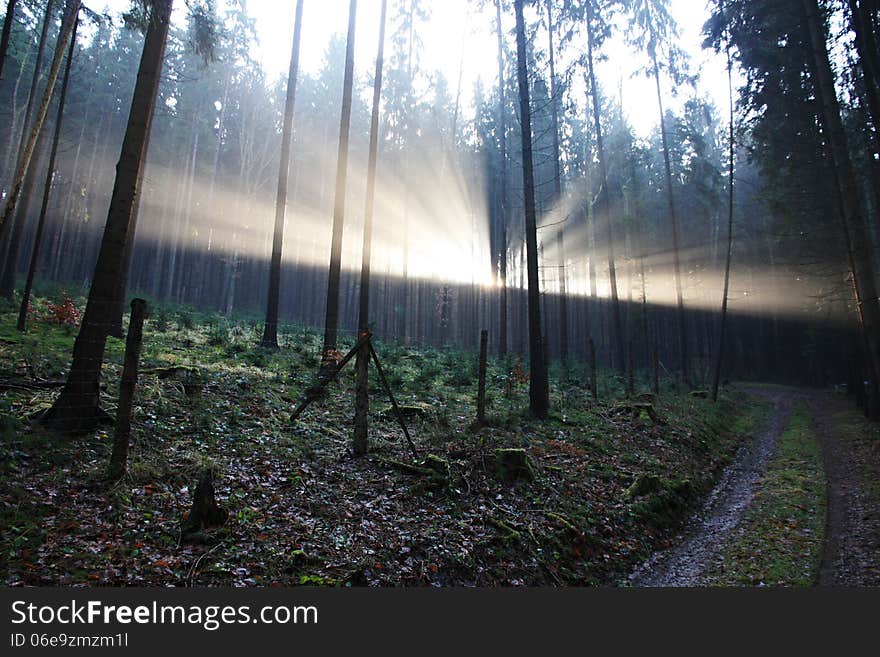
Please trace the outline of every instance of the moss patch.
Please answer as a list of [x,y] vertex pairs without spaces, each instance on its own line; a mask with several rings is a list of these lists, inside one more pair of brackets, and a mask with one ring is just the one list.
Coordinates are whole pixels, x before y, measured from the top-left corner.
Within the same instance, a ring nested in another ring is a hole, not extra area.
[[788,426],[779,439],[775,454],[742,521],[709,569],[709,584],[723,586],[810,586],[816,583],[824,538],[826,511],[826,483],[819,444],[810,427],[811,417],[804,403],[799,403],[793,412]]

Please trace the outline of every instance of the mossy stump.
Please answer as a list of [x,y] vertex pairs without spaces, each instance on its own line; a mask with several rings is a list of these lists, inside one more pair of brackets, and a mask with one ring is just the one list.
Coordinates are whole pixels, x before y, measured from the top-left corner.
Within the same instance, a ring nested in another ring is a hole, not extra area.
[[641,474],[635,480],[626,490],[625,495],[627,499],[633,499],[648,494],[652,494],[660,491],[663,487],[663,482],[660,477],[654,474]]
[[510,483],[522,480],[529,481],[533,481],[535,477],[534,469],[530,460],[525,450],[520,448],[501,448],[495,450],[495,473],[498,479]]
[[653,404],[649,402],[624,402],[617,404],[614,408],[614,412],[620,415],[630,416],[635,419],[649,420],[656,425],[665,425],[665,421],[661,419]]
[[422,464],[422,467],[432,472],[431,479],[439,485],[448,486],[451,479],[451,471],[449,461],[433,454],[429,454]]

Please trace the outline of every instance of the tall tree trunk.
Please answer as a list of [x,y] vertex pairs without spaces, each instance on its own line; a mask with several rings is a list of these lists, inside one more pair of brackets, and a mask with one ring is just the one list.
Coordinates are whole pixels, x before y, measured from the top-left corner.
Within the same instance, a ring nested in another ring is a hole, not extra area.
[[855,173],[849,154],[848,146],[828,53],[825,29],[817,0],[801,0],[813,52],[816,92],[821,105],[836,187],[839,191],[841,227],[844,235],[853,284],[855,301],[870,360],[873,393],[877,394],[880,369],[880,305],[870,250],[870,242],[858,195]]
[[291,146],[301,35],[303,0],[298,0],[296,8],[292,49],[288,77],[281,150],[281,157],[277,189],[274,232],[271,259],[266,317],[261,343],[263,347],[278,348],[277,341],[283,237],[287,198]]
[[[556,76],[554,42],[553,38],[554,28],[552,9],[553,0],[546,0],[548,27],[550,79],[550,98],[552,129],[551,137],[553,152],[554,178],[553,182],[554,200],[554,207],[559,209],[562,195],[561,186],[561,158],[559,140],[559,122],[558,99],[559,89]],[[558,227],[556,240],[559,264],[558,268],[559,290],[559,298],[558,302],[559,318],[560,358],[564,361],[568,355],[568,305],[566,285],[566,256],[564,240],[566,217],[557,218]]]
[[[363,337],[369,330],[369,310],[374,202],[378,152],[379,122],[383,68],[387,0],[382,0],[379,39],[376,61],[371,119],[369,151],[364,221],[364,228],[359,301],[358,338]],[[370,357],[370,343],[365,343],[358,353],[356,360],[356,400],[353,447],[356,454],[361,455],[366,453],[368,448],[367,423],[369,408],[368,379],[368,369]]]
[[336,350],[338,328],[342,243],[345,213],[345,203],[350,129],[353,89],[355,36],[357,5],[357,0],[350,0],[349,20],[345,61],[343,94],[338,151],[336,183],[329,272],[322,360],[325,366],[331,362],[332,353]]
[[405,344],[408,340],[408,321],[410,296],[409,271],[409,262],[410,224],[409,215],[411,175],[410,170],[410,156],[413,140],[412,126],[414,122],[413,91],[414,73],[413,56],[415,33],[415,25],[414,0],[409,1],[407,60],[407,78],[405,108],[406,118],[404,160],[403,167],[406,177],[404,184],[403,219],[402,282],[400,296],[400,301],[397,308],[398,314],[398,338]]
[[498,248],[499,252],[499,314],[498,351],[500,356],[506,356],[508,348],[508,287],[507,283],[508,255],[507,233],[508,218],[507,161],[506,84],[504,66],[502,24],[500,0],[495,0],[499,82],[499,104],[498,121],[500,160],[500,199],[499,208],[500,236]]
[[55,128],[40,212],[35,233],[33,246],[19,314],[17,327],[19,331],[25,331],[31,291],[37,266],[42,238],[55,170],[55,165],[62,128],[68,85],[76,43],[76,36],[78,20],[77,16],[74,24],[60,95]]
[[17,0],[8,0],[2,33],[0,37],[0,80],[3,80],[3,70],[9,43],[12,25],[14,21],[14,16]]
[[689,384],[689,367],[687,326],[684,305],[680,263],[678,231],[668,139],[661,90],[659,66],[656,53],[652,52],[653,75],[655,82],[657,99],[660,116],[661,137],[662,141],[667,192],[668,209],[672,240],[674,281],[676,292],[680,347],[680,367],[685,385]]
[[[42,99],[25,145],[19,157],[15,174],[0,221],[0,244],[9,230],[17,206],[20,199],[23,183],[30,169],[31,162],[44,121],[48,111],[54,89],[72,32],[74,20],[65,20],[63,24],[57,41],[53,58]],[[65,15],[71,17],[77,14],[82,0],[68,0]]]
[[151,11],[125,135],[123,142],[107,219],[82,324],[74,345],[72,362],[66,383],[59,397],[43,418],[44,423],[53,428],[72,433],[80,433],[92,430],[103,414],[99,406],[99,379],[108,333],[112,324],[119,277],[125,275],[123,266],[125,246],[130,238],[131,217],[137,202],[141,169],[145,162],[149,136],[158,90],[173,0],[153,0]]
[[541,332],[540,285],[538,263],[538,248],[536,230],[536,212],[534,183],[529,84],[526,64],[527,60],[525,30],[523,14],[523,0],[515,0],[517,47],[517,68],[520,104],[526,249],[527,251],[529,352],[530,372],[530,410],[538,418],[547,418],[549,411],[549,391],[543,341]]
[[597,200],[597,212],[604,220],[608,252],[609,273],[612,302],[612,309],[615,334],[614,338],[617,370],[622,374],[626,370],[625,353],[625,341],[618,290],[613,230],[607,172],[607,164],[604,147],[604,137],[601,124],[601,107],[594,69],[594,41],[592,0],[587,1],[587,19],[588,63],[594,122],[601,188]]
[[[19,204],[13,216],[11,227],[0,226],[0,295],[12,302],[21,234],[28,215],[30,200],[37,175],[36,172],[29,172],[26,176],[21,190]],[[19,162],[27,145],[28,131],[31,122],[33,107],[42,73],[42,67],[49,26],[52,20],[54,0],[48,0],[45,8],[31,83],[25,110],[17,154]],[[43,134],[42,130],[33,151],[39,155],[42,148]]]
[[[726,52],[728,73],[729,113],[730,125],[729,130],[728,179],[728,223],[726,260],[718,342],[712,391],[712,402],[717,401],[718,392],[725,349],[725,339],[733,240],[735,151],[735,126],[734,99],[732,73],[732,61],[730,45],[728,41]],[[719,0],[720,9],[723,15],[724,7],[724,0]]]
[[[123,317],[125,309],[125,300],[129,274],[134,251],[134,239],[140,207],[141,194],[136,197],[129,224],[129,233],[131,237],[126,244],[123,256],[123,271],[118,280],[118,288],[116,292],[115,308],[113,312],[113,323],[110,328],[109,335],[120,339],[125,339],[123,324]],[[142,189],[145,166],[141,166],[137,188]],[[152,120],[148,125],[146,139],[148,144],[152,127]],[[190,185],[192,185],[192,171],[190,177]],[[198,136],[196,132],[196,145],[198,142]]]
[[7,183],[7,177],[9,173],[15,166],[13,153],[14,137],[14,126],[17,125],[19,112],[18,101],[19,91],[24,73],[27,57],[25,56],[20,64],[17,68],[17,73],[11,94],[9,106],[10,113],[9,128],[6,132],[6,138],[3,150],[0,184],[5,188]]
[[874,130],[868,129],[871,150],[869,161],[871,184],[874,197],[874,216],[880,215],[880,159],[880,71],[878,65],[877,45],[874,36],[874,25],[870,14],[867,10],[865,1],[858,4],[857,0],[849,0],[851,26],[855,36],[855,42],[864,83],[864,93],[868,116]]

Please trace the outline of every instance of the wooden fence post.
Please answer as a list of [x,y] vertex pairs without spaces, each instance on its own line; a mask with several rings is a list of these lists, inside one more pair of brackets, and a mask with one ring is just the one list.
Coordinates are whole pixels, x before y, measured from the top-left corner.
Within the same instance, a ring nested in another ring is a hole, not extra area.
[[594,340],[591,336],[589,339],[589,363],[591,375],[591,387],[594,400],[598,399],[597,375],[596,372],[596,353]]
[[109,463],[108,476],[110,480],[119,480],[126,472],[131,426],[132,403],[137,383],[139,364],[143,334],[143,326],[146,310],[146,302],[142,299],[134,299],[131,303],[131,314],[124,357],[124,364],[120,390],[114,437],[113,449]]
[[486,376],[488,352],[488,330],[482,330],[480,340],[479,370],[478,381],[477,412],[477,423],[481,425],[485,423],[485,407],[486,397],[485,393],[486,383]]
[[657,343],[654,343],[653,348],[653,391],[655,395],[659,395],[659,356]]
[[629,397],[635,397],[635,370],[634,355],[633,342],[631,339],[628,345],[629,349],[628,358],[628,369],[627,392]]

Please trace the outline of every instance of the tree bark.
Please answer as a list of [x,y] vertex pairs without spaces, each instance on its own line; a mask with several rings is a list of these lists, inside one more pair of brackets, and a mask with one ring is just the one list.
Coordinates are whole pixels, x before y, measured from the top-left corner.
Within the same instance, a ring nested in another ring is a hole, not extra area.
[[[9,226],[0,226],[0,295],[11,302],[13,300],[15,279],[21,235],[28,215],[30,201],[37,174],[30,170],[24,179],[20,194],[19,204]],[[27,144],[33,108],[41,76],[49,25],[52,21],[54,0],[48,0],[45,8],[28,98],[24,115],[17,154],[18,161],[20,160]],[[44,136],[41,129],[34,150],[38,157],[42,150]]]
[[131,218],[139,193],[140,171],[144,164],[148,145],[149,129],[155,108],[173,0],[154,0],[151,12],[125,135],[123,142],[105,228],[82,325],[74,345],[73,357],[66,384],[59,398],[42,419],[45,424],[55,429],[71,433],[84,433],[92,430],[101,416],[99,394],[100,373],[108,334],[113,322],[113,313],[120,277],[125,275],[123,266],[125,246],[130,238]]
[[508,213],[507,167],[506,87],[504,68],[503,43],[500,0],[495,0],[496,20],[496,30],[498,54],[499,88],[499,102],[498,123],[500,158],[500,190],[499,219],[500,223],[499,266],[499,335],[498,349],[500,357],[506,356],[508,349],[508,300],[507,277],[508,262],[507,243]]
[[876,395],[880,370],[880,306],[865,220],[861,209],[853,166],[849,154],[848,146],[835,87],[835,82],[829,59],[825,29],[817,0],[801,0],[813,52],[816,92],[821,104],[836,186],[839,190],[841,227],[844,236],[852,279],[856,306],[869,357],[872,379],[872,389]]
[[[8,230],[19,201],[24,180],[28,174],[31,162],[48,109],[73,28],[73,20],[67,20],[63,25],[57,42],[53,59],[40,105],[28,138],[19,158],[12,186],[8,193],[7,200],[0,221],[0,243]],[[77,13],[81,4],[81,0],[68,0],[66,15],[72,17]]]
[[324,366],[328,365],[337,346],[341,266],[342,243],[345,214],[345,202],[351,114],[352,108],[354,56],[357,0],[350,0],[349,19],[347,40],[337,165],[336,185],[329,271],[322,360]]
[[518,63],[517,67],[520,105],[524,202],[528,281],[529,355],[530,369],[530,410],[538,418],[545,419],[549,412],[549,390],[541,329],[540,286],[538,263],[538,250],[536,230],[536,216],[529,89],[529,84],[526,64],[527,60],[525,30],[523,14],[523,0],[515,0],[514,5],[516,17],[517,51]]
[[3,70],[9,43],[12,25],[14,21],[14,16],[17,0],[8,0],[2,33],[0,37],[0,80],[3,80]]
[[[375,184],[378,154],[379,118],[384,58],[384,47],[387,5],[387,0],[382,0],[379,38],[374,79],[366,194],[359,304],[358,335],[362,338],[369,330],[369,309]],[[362,455],[368,451],[368,418],[369,408],[368,369],[370,358],[370,345],[367,343],[359,349],[356,360],[356,399],[353,447],[355,454]]]
[[676,292],[680,347],[680,367],[685,384],[689,385],[689,367],[687,325],[684,306],[680,261],[678,231],[671,165],[660,81],[659,65],[655,53],[652,53],[653,76],[655,80],[656,92],[660,116],[661,137],[662,141],[667,192],[668,209],[672,240],[674,281]]
[[298,0],[296,7],[292,49],[288,77],[284,119],[282,132],[281,157],[277,189],[274,230],[270,270],[266,317],[261,343],[262,347],[275,348],[279,347],[277,341],[284,224],[286,211],[293,124],[300,49],[303,0]]
[[[734,99],[732,75],[732,60],[730,46],[728,42],[726,50],[728,72],[729,112],[730,125],[729,129],[728,186],[728,226],[724,284],[720,318],[719,335],[712,391],[712,402],[717,401],[718,392],[725,349],[725,338],[733,241],[734,199],[735,145],[735,126]],[[724,12],[724,0],[719,0],[721,11]]]
[[31,292],[36,271],[42,238],[55,170],[55,165],[61,133],[68,86],[76,42],[76,36],[78,20],[78,16],[75,21],[69,47],[68,56],[62,83],[55,127],[41,207],[36,229],[29,267],[21,302],[17,326],[18,330],[22,332],[26,330],[26,322]]
[[607,163],[604,145],[604,137],[601,124],[601,109],[594,68],[594,41],[592,0],[588,0],[586,25],[588,46],[587,50],[594,122],[601,188],[597,200],[597,213],[604,221],[608,251],[609,273],[612,301],[612,309],[615,334],[614,338],[617,370],[622,374],[626,369],[623,325],[618,291],[613,229],[611,216],[610,197],[608,186]]
[[[549,39],[548,47],[550,72],[550,100],[552,127],[551,137],[553,152],[554,178],[553,183],[555,209],[559,208],[562,196],[561,183],[561,159],[559,141],[559,122],[558,99],[559,90],[556,77],[554,42],[553,38],[554,26],[552,15],[552,0],[547,0],[548,35]],[[558,227],[556,238],[559,264],[558,268],[559,292],[558,306],[559,310],[559,319],[560,358],[564,361],[568,356],[568,307],[566,283],[566,265],[565,244],[564,240],[566,217],[557,217]]]

